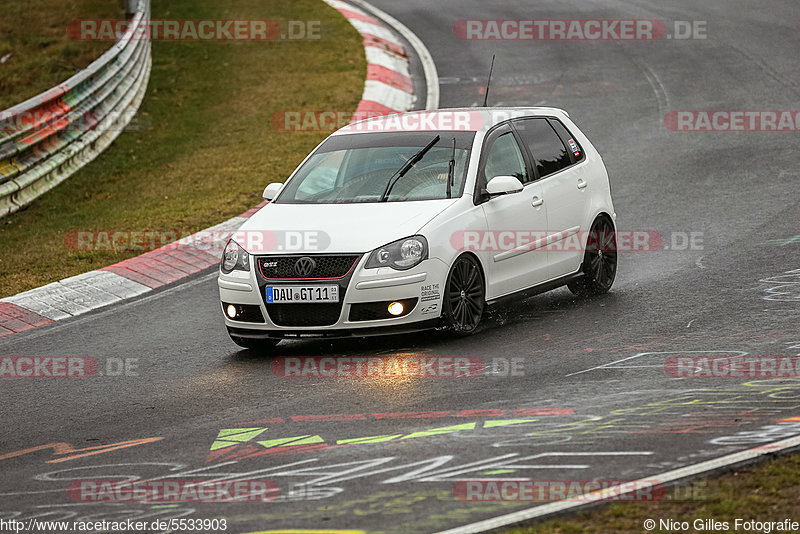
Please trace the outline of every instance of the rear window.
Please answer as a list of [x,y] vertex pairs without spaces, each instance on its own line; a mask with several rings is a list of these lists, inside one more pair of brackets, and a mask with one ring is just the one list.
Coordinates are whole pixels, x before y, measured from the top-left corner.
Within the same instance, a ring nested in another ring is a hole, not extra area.
[[572,152],[575,162],[580,162],[583,158],[583,151],[578,143],[565,127],[559,120],[550,118],[549,121],[551,125],[559,135],[564,143],[567,144],[567,148]]
[[533,118],[514,121],[514,126],[527,146],[534,160],[537,171],[540,178],[556,172],[571,165],[572,161],[570,155],[560,137],[545,118]]

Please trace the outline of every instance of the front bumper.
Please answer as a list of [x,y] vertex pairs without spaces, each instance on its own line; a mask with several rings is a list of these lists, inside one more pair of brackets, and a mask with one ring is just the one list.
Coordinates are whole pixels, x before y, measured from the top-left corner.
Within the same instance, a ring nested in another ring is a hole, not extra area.
[[[413,268],[405,271],[397,271],[391,268],[365,269],[366,255],[360,257],[347,276],[335,279],[279,280],[265,278],[258,266],[258,257],[250,257],[251,268],[249,272],[237,271],[227,274],[220,272],[218,282],[222,309],[230,304],[243,306],[253,311],[260,310],[262,316],[255,323],[251,312],[244,320],[233,320],[222,310],[225,323],[232,335],[250,338],[283,338],[363,336],[412,331],[435,327],[440,323],[444,289],[449,267],[439,259],[429,258]],[[307,286],[328,285],[339,284],[340,305],[304,303],[278,305],[266,303],[266,286],[298,285]],[[399,301],[413,302],[413,310],[399,317],[364,320],[372,315],[363,312],[376,306],[364,306],[371,303]]]

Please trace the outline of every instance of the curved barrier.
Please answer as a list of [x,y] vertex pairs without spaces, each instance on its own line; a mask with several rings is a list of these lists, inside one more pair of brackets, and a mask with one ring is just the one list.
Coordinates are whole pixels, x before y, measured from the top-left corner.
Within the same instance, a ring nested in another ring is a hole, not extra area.
[[0,217],[18,210],[63,181],[102,152],[123,130],[134,116],[145,94],[151,67],[150,41],[147,36],[150,7],[150,0],[138,0],[126,32],[111,48],[86,68],[60,85],[0,113]]

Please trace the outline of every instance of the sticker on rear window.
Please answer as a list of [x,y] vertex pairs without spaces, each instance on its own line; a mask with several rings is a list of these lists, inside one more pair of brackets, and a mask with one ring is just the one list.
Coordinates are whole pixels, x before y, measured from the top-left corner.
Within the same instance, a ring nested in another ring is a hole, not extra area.
[[571,150],[572,150],[575,157],[579,157],[580,156],[580,152],[578,147],[576,143],[573,139],[569,139],[568,143],[569,143]]

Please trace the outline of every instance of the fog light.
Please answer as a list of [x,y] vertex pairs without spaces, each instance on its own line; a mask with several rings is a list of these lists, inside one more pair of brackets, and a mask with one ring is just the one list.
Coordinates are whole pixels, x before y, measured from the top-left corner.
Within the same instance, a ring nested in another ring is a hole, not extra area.
[[398,316],[402,314],[404,310],[404,307],[402,303],[398,302],[392,302],[388,307],[388,312],[394,316]]
[[226,308],[226,312],[228,316],[232,319],[236,317],[237,311],[235,306],[231,304]]

